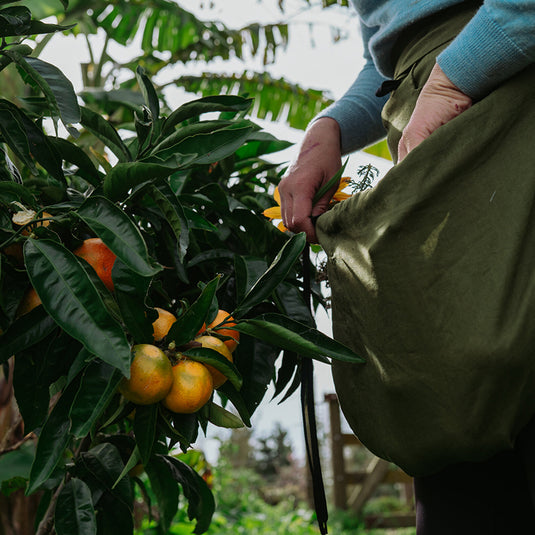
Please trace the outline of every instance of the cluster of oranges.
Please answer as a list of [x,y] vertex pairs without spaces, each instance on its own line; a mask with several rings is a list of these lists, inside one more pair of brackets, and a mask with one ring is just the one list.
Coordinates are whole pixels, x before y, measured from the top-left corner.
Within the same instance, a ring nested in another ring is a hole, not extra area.
[[[132,347],[133,356],[129,379],[124,378],[118,389],[126,399],[140,405],[146,405],[161,402],[170,410],[176,413],[194,413],[209,401],[214,390],[222,385],[228,379],[221,372],[213,367],[187,358],[179,352],[174,355],[173,362],[157,345],[147,344],[139,344]],[[217,351],[232,363],[232,355],[239,341],[239,332],[232,328],[235,324],[234,320],[225,310],[219,310],[214,320],[207,326],[203,325],[195,340],[196,344]],[[108,290],[115,291],[111,275],[116,256],[100,238],[88,238],[73,253],[89,263]],[[158,317],[153,324],[153,337],[156,344],[164,339],[177,318],[170,312],[157,307]],[[18,313],[19,317],[42,303],[34,288],[30,288],[19,305]]]
[[[157,345],[147,344],[139,344],[133,347],[133,360],[131,366],[129,379],[123,378],[119,387],[120,391],[125,398],[137,404],[146,405],[160,402],[171,411],[177,413],[194,413],[209,401],[214,390],[222,385],[228,378],[212,366],[189,359],[180,353],[176,354],[176,361],[173,365],[168,356]],[[203,326],[195,339],[196,343],[203,347],[215,350],[233,363],[232,353],[237,346],[239,339],[239,332],[231,328],[236,324],[233,319],[225,310],[219,310],[217,316],[207,327]],[[167,334],[176,317],[172,313],[157,307],[158,317],[153,324],[154,342],[160,342]],[[224,341],[211,333],[215,331],[222,336]]]

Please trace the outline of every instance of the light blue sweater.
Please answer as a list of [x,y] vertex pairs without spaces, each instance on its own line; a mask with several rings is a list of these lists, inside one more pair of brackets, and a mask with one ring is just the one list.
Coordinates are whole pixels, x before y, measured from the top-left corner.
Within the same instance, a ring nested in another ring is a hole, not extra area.
[[[342,133],[342,149],[345,154],[364,147],[385,136],[380,117],[380,112],[387,98],[377,98],[374,93],[385,79],[392,77],[394,67],[390,59],[393,46],[401,32],[410,27],[413,23],[450,6],[463,3],[463,0],[351,0],[360,18],[365,50],[366,64],[346,94],[320,115],[334,118],[340,125]],[[475,99],[482,98],[499,84],[535,61],[535,0],[485,0],[473,18],[447,48],[438,56],[437,61],[448,78],[465,93]]]

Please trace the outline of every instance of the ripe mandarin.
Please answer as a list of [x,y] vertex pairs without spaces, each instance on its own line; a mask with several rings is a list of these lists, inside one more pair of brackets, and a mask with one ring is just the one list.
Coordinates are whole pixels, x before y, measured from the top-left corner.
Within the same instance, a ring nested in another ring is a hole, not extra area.
[[[198,337],[195,341],[201,343],[202,347],[213,349],[221,354],[231,362],[233,362],[232,354],[225,343],[217,337],[206,335]],[[218,388],[227,381],[227,377],[221,372],[210,365],[205,364],[206,367],[212,375],[214,386],[214,388]]]
[[210,400],[213,392],[213,380],[211,375],[207,368],[202,364],[193,360],[183,359],[177,362],[172,368],[173,382],[172,388],[162,402],[164,406],[173,412],[183,414],[188,414],[196,412]]
[[167,356],[156,346],[149,344],[138,344],[133,347],[132,350],[134,356],[130,368],[130,379],[123,378],[119,386],[119,390],[125,398],[139,405],[147,405],[159,402],[168,394],[172,386],[173,382],[172,366]]
[[100,238],[90,238],[83,241],[81,246],[74,250],[74,254],[82,258],[88,262],[110,292],[114,290],[114,285],[112,279],[112,269],[116,259],[116,256]]

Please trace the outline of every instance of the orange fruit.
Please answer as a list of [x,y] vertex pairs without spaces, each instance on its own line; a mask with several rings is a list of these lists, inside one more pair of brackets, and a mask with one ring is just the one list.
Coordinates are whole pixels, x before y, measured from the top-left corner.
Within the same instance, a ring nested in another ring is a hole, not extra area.
[[119,385],[119,391],[126,399],[140,405],[147,405],[159,402],[168,394],[172,386],[173,382],[172,366],[167,356],[156,346],[149,344],[138,344],[133,347],[132,350],[134,356],[130,368],[130,379],[123,378]]
[[102,281],[109,291],[113,291],[114,287],[112,279],[112,269],[116,259],[116,255],[108,248],[100,238],[91,238],[84,240],[81,246],[74,250],[74,254],[82,258],[88,262]]
[[166,336],[169,331],[171,327],[177,320],[176,316],[170,312],[159,307],[155,307],[155,309],[158,313],[158,318],[152,323],[153,329],[153,336],[155,341],[160,341]]
[[212,395],[213,391],[213,379],[207,367],[200,363],[192,360],[182,359],[177,362],[172,368],[173,382],[172,388],[162,402],[164,406],[173,412],[183,414],[189,414],[197,411],[208,402]]
[[36,307],[41,304],[41,300],[37,293],[33,287],[30,287],[27,291],[23,297],[18,307],[16,315],[19,317],[23,315],[28,313]]
[[232,353],[235,350],[239,342],[240,337],[240,333],[236,330],[229,328],[237,324],[234,319],[228,312],[220,309],[215,318],[208,326],[208,328],[223,336],[231,338],[223,341],[228,348]]
[[[217,337],[206,335],[198,337],[195,341],[200,342],[202,347],[213,349],[221,354],[231,362],[233,362],[232,354],[225,343]],[[221,372],[210,365],[206,364],[204,365],[209,371],[213,378],[214,388],[218,388],[227,381],[227,377]]]

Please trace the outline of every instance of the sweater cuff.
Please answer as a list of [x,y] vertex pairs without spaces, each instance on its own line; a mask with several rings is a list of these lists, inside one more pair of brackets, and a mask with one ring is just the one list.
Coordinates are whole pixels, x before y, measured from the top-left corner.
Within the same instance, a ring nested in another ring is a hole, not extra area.
[[502,82],[518,72],[531,63],[530,59],[499,26],[489,15],[486,7],[482,6],[473,18],[452,42],[437,58],[437,62],[450,81],[454,84],[464,93],[474,99],[478,99],[486,95]]

